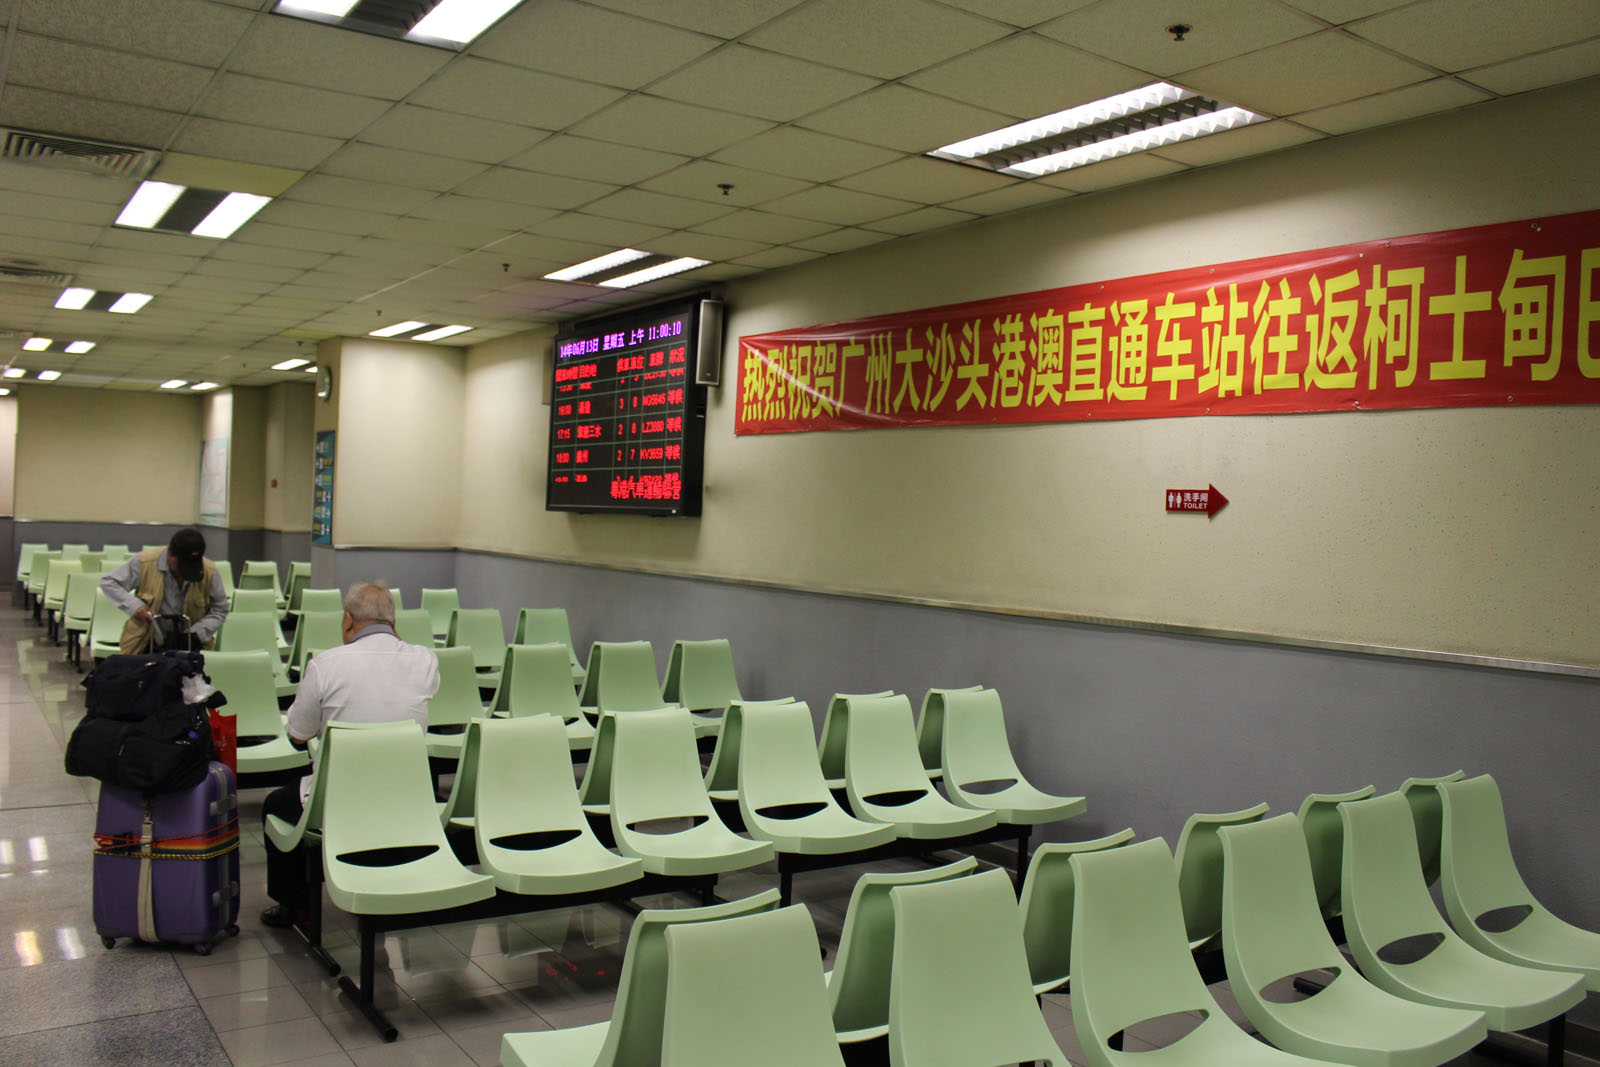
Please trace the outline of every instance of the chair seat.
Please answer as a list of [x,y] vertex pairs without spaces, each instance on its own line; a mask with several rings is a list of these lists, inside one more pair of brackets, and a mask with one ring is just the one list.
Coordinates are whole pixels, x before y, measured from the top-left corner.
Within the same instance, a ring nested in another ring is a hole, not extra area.
[[832,855],[869,849],[890,843],[897,838],[897,826],[888,823],[870,822],[855,818],[838,808],[832,807],[793,819],[776,819],[752,813],[755,818],[746,820],[747,829],[754,835],[771,842],[777,852],[803,855]]
[[1401,997],[1447,1007],[1468,1007],[1483,1012],[1491,1030],[1508,1031],[1521,1030],[1542,1023],[1581,1002],[1587,994],[1582,974],[1522,967],[1488,957],[1453,939],[1448,939],[1427,956],[1413,963],[1389,967],[1396,977],[1388,981],[1382,972],[1371,976],[1374,983]]
[[634,853],[625,845],[625,835],[618,835],[619,850],[641,859],[645,872],[670,876],[692,876],[723,873],[756,865],[773,859],[774,847],[770,842],[745,839],[712,821],[676,833],[647,835],[652,851],[648,854]]
[[1221,1012],[1211,1014],[1195,1029],[1177,1041],[1160,1049],[1110,1053],[1112,1063],[1138,1064],[1142,1067],[1191,1067],[1195,1064],[1227,1064],[1231,1067],[1327,1067],[1327,1061],[1307,1058],[1284,1052],[1248,1037]]
[[502,1041],[500,1061],[502,1067],[589,1067],[596,1063],[605,1043],[611,1025],[609,1020],[584,1026],[520,1033],[506,1033]]
[[[1020,780],[997,792],[977,795],[966,792],[957,804],[995,812],[1000,823],[1012,825],[1039,825],[1064,819],[1081,814],[1086,810],[1086,799],[1082,797],[1061,797],[1045,793],[1028,783]],[[931,779],[938,772],[930,772]]]
[[304,749],[296,749],[287,738],[280,736],[259,745],[239,746],[237,753],[237,766],[239,773],[260,773],[280,771],[304,767],[310,764],[309,754]]
[[480,850],[480,866],[493,877],[498,888],[507,892],[525,895],[551,895],[590,892],[623,884],[638,879],[644,871],[640,860],[620,856],[606,849],[591,836],[585,835],[549,848],[525,851],[494,847]]
[[461,866],[446,848],[416,860],[392,866],[363,867],[340,861],[324,852],[327,891],[332,902],[344,911],[359,915],[401,914],[445,909],[469,904],[492,897],[496,890],[491,876],[475,874]]
[[[1311,999],[1274,1005],[1274,1022],[1292,1031],[1299,1039],[1295,1047],[1339,1061],[1349,1056],[1352,1047],[1374,1051],[1373,1063],[1432,1067],[1455,1059],[1480,1043],[1484,1036],[1483,1018],[1475,1012],[1425,1005],[1387,995],[1369,983],[1341,974]],[[1266,1036],[1276,1044],[1286,1044],[1275,1033]]]
[[869,801],[863,802],[856,810],[857,816],[892,823],[898,836],[922,840],[955,837],[983,831],[996,825],[998,818],[994,812],[973,811],[957,807],[931,792],[907,804],[892,806],[873,804]]
[[1529,967],[1570,971],[1585,974],[1591,989],[1600,987],[1600,934],[1566,923],[1551,913],[1538,908],[1511,930],[1484,935],[1485,940],[1502,954],[1500,958]]
[[267,815],[265,821],[266,837],[280,851],[287,852],[297,847],[304,838],[320,843],[321,837],[320,830],[307,829],[302,832],[297,825],[275,815]]
[[446,734],[431,731],[424,734],[427,745],[427,751],[430,758],[445,759],[458,759],[460,755],[465,733]]

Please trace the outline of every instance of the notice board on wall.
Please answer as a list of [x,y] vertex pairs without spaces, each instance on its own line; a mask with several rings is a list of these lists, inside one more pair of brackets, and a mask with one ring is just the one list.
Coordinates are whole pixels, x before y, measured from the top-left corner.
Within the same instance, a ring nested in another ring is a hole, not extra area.
[[335,430],[318,431],[316,437],[313,462],[313,502],[311,538],[313,544],[332,546],[335,451]]

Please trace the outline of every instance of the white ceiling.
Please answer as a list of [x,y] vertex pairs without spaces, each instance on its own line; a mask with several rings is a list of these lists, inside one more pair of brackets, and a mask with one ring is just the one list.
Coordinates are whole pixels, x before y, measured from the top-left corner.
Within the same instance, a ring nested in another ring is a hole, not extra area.
[[[403,318],[474,326],[453,343],[470,344],[626,302],[639,301],[1101,189],[1600,74],[1600,2],[1580,0],[528,0],[460,54],[268,14],[274,0],[0,0],[0,125],[307,172],[228,242],[112,228],[136,182],[0,161],[0,260],[71,273],[80,286],[156,294],[138,316],[53,309],[58,288],[0,280],[0,363],[66,370],[65,383],[143,387],[169,377],[258,385],[293,377],[266,367],[323,337],[358,334]],[[1272,122],[1030,182],[921,157],[936,146],[1161,78],[1273,116]],[[627,293],[541,280],[542,274],[621,246],[714,260],[712,266]],[[99,342],[88,356],[20,352],[28,335]],[[1181,43],[1164,31],[1178,21],[1194,27]]]

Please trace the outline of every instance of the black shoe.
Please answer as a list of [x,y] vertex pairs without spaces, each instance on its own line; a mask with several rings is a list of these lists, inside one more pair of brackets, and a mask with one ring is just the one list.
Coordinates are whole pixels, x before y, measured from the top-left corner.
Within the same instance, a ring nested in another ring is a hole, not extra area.
[[290,928],[306,924],[310,918],[305,912],[295,912],[280,903],[261,911],[260,920],[264,926],[276,928]]

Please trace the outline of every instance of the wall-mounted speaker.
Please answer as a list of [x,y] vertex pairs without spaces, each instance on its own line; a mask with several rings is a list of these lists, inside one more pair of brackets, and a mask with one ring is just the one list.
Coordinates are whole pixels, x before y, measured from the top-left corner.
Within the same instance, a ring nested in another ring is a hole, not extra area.
[[713,387],[720,386],[723,343],[724,304],[721,300],[701,299],[699,307],[699,322],[695,368],[695,382],[699,385]]

